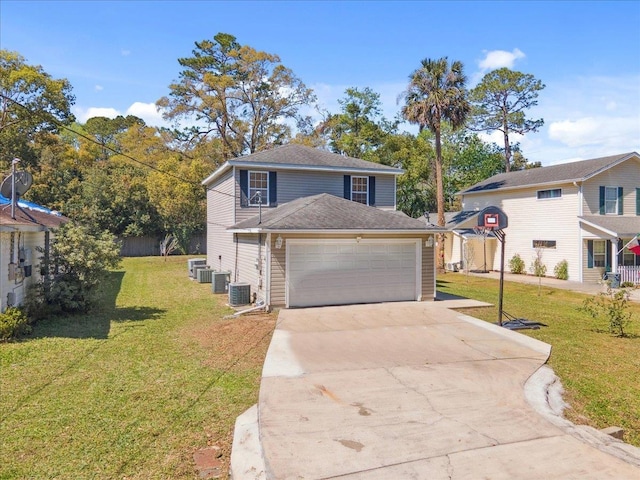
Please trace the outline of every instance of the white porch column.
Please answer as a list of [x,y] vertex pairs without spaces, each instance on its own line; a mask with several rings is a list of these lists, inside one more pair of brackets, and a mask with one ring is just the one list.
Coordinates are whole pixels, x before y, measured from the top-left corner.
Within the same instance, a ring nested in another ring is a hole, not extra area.
[[611,272],[614,273],[618,273],[618,242],[615,238],[611,240]]

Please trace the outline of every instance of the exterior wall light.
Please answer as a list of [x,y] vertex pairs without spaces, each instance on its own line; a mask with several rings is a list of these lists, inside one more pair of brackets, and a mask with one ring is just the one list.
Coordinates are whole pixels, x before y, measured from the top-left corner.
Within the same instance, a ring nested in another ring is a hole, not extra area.
[[280,236],[282,235],[278,235],[275,242],[275,248],[277,249],[281,249],[283,244],[283,238]]

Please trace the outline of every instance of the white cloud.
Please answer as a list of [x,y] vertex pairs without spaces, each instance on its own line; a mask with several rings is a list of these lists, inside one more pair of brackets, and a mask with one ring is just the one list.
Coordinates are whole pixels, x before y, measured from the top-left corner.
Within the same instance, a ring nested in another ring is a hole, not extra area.
[[125,115],[134,115],[144,120],[147,125],[160,127],[161,126],[168,126],[168,123],[163,119],[161,114],[154,103],[134,102],[126,111]]
[[131,51],[126,49],[122,49],[124,50],[121,50],[121,55],[124,56],[129,56],[131,53]]
[[114,118],[121,114],[119,111],[113,108],[107,107],[91,107],[84,109],[80,107],[76,107],[73,112],[76,118],[79,123],[85,123],[89,118],[96,117],[101,117]]
[[557,141],[569,147],[575,148],[591,146],[598,146],[602,148],[611,148],[611,154],[623,152],[619,149],[624,145],[632,145],[628,140],[640,138],[640,126],[637,118],[628,117],[599,116],[601,117],[585,117],[576,119],[553,122],[549,125],[548,134],[550,139]]
[[101,85],[95,85],[95,88],[94,86],[95,91],[101,91],[105,88]]
[[501,50],[485,51],[485,58],[479,61],[479,66],[482,72],[486,72],[504,67],[512,69],[516,61],[525,57],[525,54],[516,47],[512,52]]

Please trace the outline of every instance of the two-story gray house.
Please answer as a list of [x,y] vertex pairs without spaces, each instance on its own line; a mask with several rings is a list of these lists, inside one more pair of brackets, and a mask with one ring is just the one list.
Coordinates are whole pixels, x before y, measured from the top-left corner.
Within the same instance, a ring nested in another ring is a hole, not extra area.
[[253,298],[270,306],[296,307],[394,301],[433,300],[435,293],[434,228],[429,229],[423,220],[413,219],[396,210],[396,178],[404,172],[399,169],[300,145],[290,144],[227,161],[202,182],[207,189],[207,263],[214,270],[231,271],[231,282],[250,284]]
[[491,236],[484,247],[471,229],[477,222],[477,212],[490,205],[498,206],[507,214],[509,221],[506,242],[506,260],[518,253],[529,267],[538,248],[542,250],[542,260],[547,266],[547,275],[553,275],[554,267],[562,260],[568,261],[569,280],[594,283],[602,279],[603,272],[621,272],[622,280],[640,283],[640,258],[623,246],[640,232],[640,154],[632,152],[617,155],[521,171],[499,174],[485,180],[461,192],[463,211],[452,216],[447,226],[453,232],[447,235],[445,261],[453,265],[463,259],[465,242],[473,245],[474,256],[472,268],[481,268],[485,252],[488,269],[499,269],[498,242]]

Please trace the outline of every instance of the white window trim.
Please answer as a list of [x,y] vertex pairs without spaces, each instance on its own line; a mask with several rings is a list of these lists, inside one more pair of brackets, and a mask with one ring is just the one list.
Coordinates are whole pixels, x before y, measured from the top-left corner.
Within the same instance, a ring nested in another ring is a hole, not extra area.
[[[547,189],[537,190],[536,193],[536,199],[539,201],[544,201],[557,200],[562,198],[563,194],[563,192],[562,188],[550,188],[552,189]],[[560,191],[560,195],[556,197],[543,198],[539,198],[539,193],[545,191],[556,191],[554,190],[558,190]]]
[[261,189],[254,189],[254,192],[252,194],[251,179],[252,174],[257,174],[266,175],[266,196],[263,196],[261,206],[267,206],[270,204],[269,197],[269,171],[253,171],[249,170],[248,173],[247,183],[248,195],[248,206],[259,206],[260,204],[257,199],[253,199],[257,190],[263,190]]
[[[367,176],[351,176],[351,200],[354,201],[353,199],[354,193],[357,194],[365,194],[366,198],[366,203],[362,203],[365,205],[369,205],[369,177]],[[365,179],[366,183],[366,190],[365,192],[359,191],[354,191],[353,189],[354,183],[354,179]]]
[[[604,214],[607,215],[618,215],[619,208],[618,201],[619,203],[618,192],[619,187],[617,186],[605,186],[604,197]],[[612,188],[615,192],[615,199],[614,212],[607,212],[607,190],[611,190]]]

